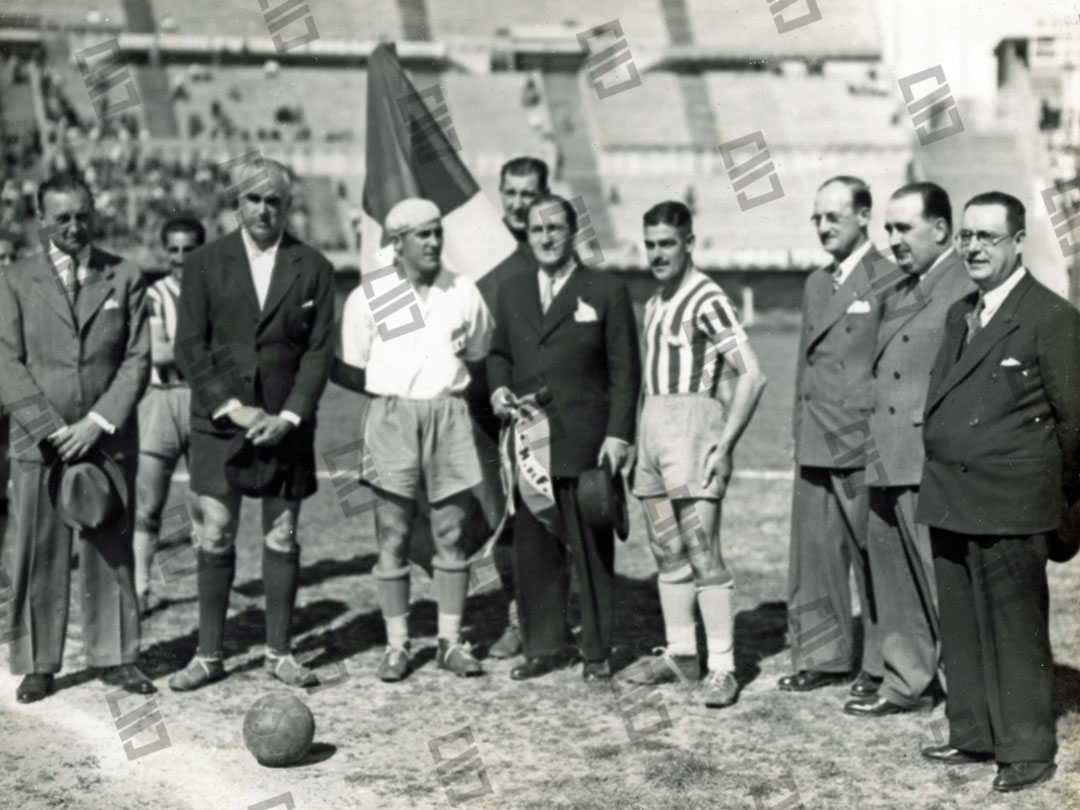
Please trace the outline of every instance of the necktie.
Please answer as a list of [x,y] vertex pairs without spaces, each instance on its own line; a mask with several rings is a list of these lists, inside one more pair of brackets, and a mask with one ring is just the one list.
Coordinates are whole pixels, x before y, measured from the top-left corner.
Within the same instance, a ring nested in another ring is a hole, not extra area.
[[966,315],[967,326],[968,330],[965,342],[970,343],[973,338],[983,327],[981,320],[981,316],[985,308],[985,302],[984,297],[980,296],[973,311]]
[[63,282],[64,289],[68,299],[69,304],[74,312],[75,309],[79,290],[79,279],[78,277],[79,265],[78,257],[70,256],[67,262],[67,277]]
[[554,280],[553,275],[545,271],[541,271],[540,276],[540,300],[542,313],[546,313],[550,306],[552,301]]
[[831,284],[832,292],[835,293],[839,288],[841,284],[840,279],[840,271],[839,266],[834,264],[831,269]]

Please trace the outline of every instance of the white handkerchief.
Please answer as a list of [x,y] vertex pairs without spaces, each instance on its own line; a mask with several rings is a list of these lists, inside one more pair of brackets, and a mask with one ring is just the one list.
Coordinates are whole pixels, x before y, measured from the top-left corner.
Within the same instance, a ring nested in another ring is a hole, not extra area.
[[1000,365],[1003,367],[1016,367],[1021,365],[1020,361],[1012,357],[1008,357],[1001,361]]
[[315,300],[311,299],[306,301],[301,304],[301,308],[307,309],[308,308],[312,308],[314,305],[314,301]]
[[109,298],[103,305],[103,310],[119,309],[120,307],[119,303],[114,299]]
[[869,314],[871,311],[871,305],[869,301],[862,299],[858,299],[851,304],[846,311],[849,314]]
[[578,298],[577,308],[574,313],[574,320],[577,322],[594,322],[598,321],[598,316],[596,310],[582,299]]

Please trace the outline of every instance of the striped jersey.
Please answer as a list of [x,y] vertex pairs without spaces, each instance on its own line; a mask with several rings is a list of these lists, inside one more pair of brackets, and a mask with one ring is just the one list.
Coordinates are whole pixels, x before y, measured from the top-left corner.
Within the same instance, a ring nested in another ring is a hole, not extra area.
[[697,393],[715,397],[721,381],[734,378],[741,371],[737,353],[729,359],[723,355],[748,340],[732,305],[721,287],[691,265],[679,288],[670,300],[664,301],[659,290],[647,301],[644,318],[645,354],[645,394],[684,394]]
[[[148,288],[146,297],[152,326],[155,321],[160,323],[166,338],[170,343],[175,340],[180,286],[176,278],[171,274],[155,282]],[[184,381],[174,362],[164,366],[152,363],[150,385],[171,385]]]

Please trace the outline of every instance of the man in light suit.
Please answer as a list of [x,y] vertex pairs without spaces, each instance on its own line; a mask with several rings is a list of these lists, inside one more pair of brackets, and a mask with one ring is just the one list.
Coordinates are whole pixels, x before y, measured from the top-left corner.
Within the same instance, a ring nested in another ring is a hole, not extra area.
[[[300,502],[316,492],[314,441],[316,407],[329,375],[333,349],[333,268],[321,253],[296,239],[284,228],[292,190],[292,173],[277,161],[264,160],[241,169],[239,212],[241,227],[189,255],[184,264],[175,339],[175,361],[191,388],[190,488],[197,497],[200,547],[198,551],[199,639],[195,658],[168,681],[172,690],[189,691],[224,677],[224,632],[229,593],[235,572],[235,540],[243,494],[261,498],[263,532],[262,569],[266,600],[266,673],[288,685],[305,687],[317,683],[317,678],[291,655],[292,614],[299,582],[299,548],[296,531]],[[268,477],[239,487],[236,469],[228,461],[240,444],[250,452],[240,471],[264,468]]]
[[[62,520],[47,486],[52,463],[83,460],[95,452],[107,453],[121,466],[132,502],[138,442],[135,408],[148,382],[150,363],[142,275],[135,265],[92,246],[94,199],[84,182],[73,175],[58,175],[40,184],[37,202],[46,254],[6,267],[0,280],[0,397],[10,414],[16,530],[9,558],[15,593],[10,664],[12,673],[25,675],[15,694],[20,702],[40,701],[54,690],[54,675],[61,667],[68,613],[73,531]],[[83,637],[89,666],[100,669],[103,682],[134,692],[148,695],[157,689],[135,666],[139,648],[139,623],[133,576],[131,511],[126,509],[120,517],[96,530],[80,529],[78,551],[81,586]]]
[[825,182],[818,191],[812,219],[823,247],[835,258],[830,265],[812,272],[806,282],[796,382],[796,398],[793,421],[797,472],[793,498],[788,593],[788,614],[794,672],[780,679],[779,688],[788,691],[808,691],[848,679],[854,653],[849,573],[853,564],[862,608],[863,644],[861,671],[850,690],[856,698],[875,694],[880,683],[882,668],[865,540],[868,507],[866,447],[872,403],[870,369],[882,309],[880,303],[889,276],[867,236],[872,200],[868,186],[856,177],[836,177]]
[[938,631],[936,587],[928,528],[914,519],[923,462],[922,420],[930,371],[944,332],[945,316],[949,306],[975,289],[953,244],[951,207],[947,193],[940,186],[925,182],[908,184],[894,192],[887,206],[885,226],[898,267],[907,276],[897,292],[885,301],[885,311],[877,337],[873,372],[874,412],[870,419],[873,446],[884,474],[870,477],[870,510],[867,541],[885,672],[878,695],[851,700],[843,708],[847,714],[875,717],[909,711],[924,705],[938,668]]
[[611,529],[590,528],[579,515],[576,484],[580,474],[603,463],[616,473],[628,465],[640,384],[640,358],[633,311],[627,287],[613,276],[583,266],[573,252],[577,221],[573,206],[564,198],[543,194],[528,207],[528,236],[539,270],[510,277],[499,288],[495,314],[495,328],[487,368],[495,414],[509,419],[522,396],[536,395],[555,424],[550,437],[550,480],[558,515],[546,524],[524,502],[521,486],[508,496],[516,498],[513,545],[514,580],[526,660],[510,672],[515,681],[536,677],[568,664],[565,610],[568,592],[568,553],[575,567],[581,596],[583,677],[586,681],[609,679],[613,619],[614,537]]
[[947,764],[996,760],[999,766],[993,789],[1015,792],[1052,778],[1057,744],[1051,698],[1053,671],[1048,625],[1049,604],[1046,565],[1052,534],[1061,524],[1064,507],[1080,497],[1080,312],[1036,281],[1022,263],[1026,211],[1020,200],[997,191],[973,197],[965,206],[958,243],[970,276],[979,290],[954,304],[948,312],[945,335],[931,375],[923,427],[926,452],[916,519],[929,525],[940,604],[942,650],[949,689],[946,708],[949,725],[948,743],[922,749],[926,758]]

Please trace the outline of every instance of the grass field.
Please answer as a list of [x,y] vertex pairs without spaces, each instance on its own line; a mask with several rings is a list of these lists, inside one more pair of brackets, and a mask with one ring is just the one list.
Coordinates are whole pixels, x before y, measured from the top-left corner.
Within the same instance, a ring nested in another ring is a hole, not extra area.
[[[1080,567],[1050,565],[1059,740],[1059,774],[1051,784],[1010,798],[990,793],[991,765],[948,770],[922,762],[917,748],[944,730],[943,705],[928,713],[865,721],[841,714],[848,690],[839,686],[800,696],[776,691],[775,681],[789,669],[784,602],[790,499],[790,428],[795,332],[756,329],[751,333],[770,379],[760,410],[737,453],[737,473],[724,505],[724,554],[737,576],[736,656],[743,693],[734,708],[706,711],[682,686],[658,690],[670,727],[631,738],[610,686],[584,685],[578,667],[521,685],[507,678],[511,663],[488,661],[485,679],[462,681],[443,675],[434,666],[435,610],[426,573],[414,569],[412,625],[420,647],[417,671],[401,685],[382,684],[373,675],[384,638],[370,572],[375,560],[371,527],[346,520],[326,480],[300,514],[304,569],[296,617],[297,647],[326,677],[348,674],[341,683],[304,697],[317,718],[316,746],[306,763],[284,770],[261,769],[242,747],[241,726],[245,709],[258,695],[279,689],[260,671],[264,611],[254,508],[245,511],[227,633],[229,679],[194,694],[170,694],[164,680],[194,652],[197,609],[194,576],[166,586],[166,601],[143,625],[144,668],[163,691],[154,699],[172,745],[129,762],[105,699],[105,687],[84,673],[76,616],[57,695],[28,707],[14,703],[15,678],[0,674],[0,807],[218,810],[278,806],[304,810],[356,808],[439,808],[455,804],[440,780],[429,742],[467,727],[473,741],[461,737],[440,750],[447,759],[474,747],[493,792],[467,801],[468,808],[647,810],[714,808],[994,808],[1053,810],[1076,806],[1080,785],[1077,711],[1080,706],[1080,648],[1074,616],[1080,601]],[[620,668],[663,641],[655,578],[639,510],[632,509],[633,536],[618,548],[618,613],[614,662]],[[331,385],[320,412],[320,452],[347,444],[356,437],[357,398]],[[497,591],[470,598],[467,634],[482,648],[498,637],[506,602]],[[465,794],[483,784],[467,755],[449,778],[452,795]],[[632,718],[633,727],[643,730],[663,719],[656,704]],[[138,746],[154,738],[149,729],[132,738]]]

